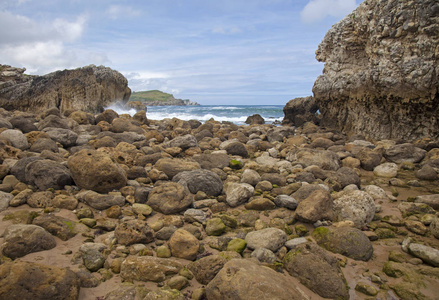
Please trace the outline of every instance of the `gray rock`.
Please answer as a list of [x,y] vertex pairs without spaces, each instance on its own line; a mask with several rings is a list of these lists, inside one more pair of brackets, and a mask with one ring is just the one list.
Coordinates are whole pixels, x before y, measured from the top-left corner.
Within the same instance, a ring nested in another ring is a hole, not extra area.
[[227,143],[222,149],[220,145],[220,149],[226,150],[228,155],[236,155],[246,158],[249,156],[248,152],[244,144],[238,141],[234,141],[230,143]]
[[249,184],[253,186],[256,186],[257,183],[261,181],[261,177],[257,171],[250,169],[245,169],[241,176],[241,183],[245,183]]
[[223,267],[227,263],[227,259],[220,255],[209,255],[211,256],[204,257],[200,259],[190,263],[187,267],[194,275],[197,281],[203,285],[207,285],[217,274]]
[[232,207],[235,207],[245,203],[254,194],[254,187],[248,184],[244,183],[230,183],[232,184],[228,185],[225,192],[226,196],[226,203]]
[[12,166],[10,173],[13,175],[20,181],[26,183],[26,166],[32,162],[39,160],[43,160],[44,158],[32,156],[33,157],[28,157],[21,159]]
[[415,175],[418,179],[423,180],[428,180],[432,181],[438,179],[438,174],[434,168],[428,164],[425,164],[421,169],[415,172]]
[[274,141],[283,142],[284,138],[288,138],[289,136],[294,135],[295,131],[293,127],[287,126],[282,126],[278,127],[270,128],[267,132],[267,140],[271,143],[276,142]]
[[335,171],[339,169],[341,165],[340,158],[334,152],[327,150],[305,149],[300,149],[288,153],[286,158],[294,164],[299,164],[306,168],[312,165],[316,165],[324,170],[330,170]]
[[53,140],[61,144],[66,148],[71,147],[76,145],[76,141],[78,137],[78,135],[73,131],[69,129],[59,128],[50,127],[48,128],[43,129],[43,132],[47,133],[50,137]]
[[95,249],[87,249],[82,255],[84,265],[89,271],[94,272],[95,272],[102,268],[105,262],[105,258],[101,252]]
[[257,258],[259,262],[264,263],[271,264],[275,263],[276,259],[276,255],[271,250],[264,248],[257,248],[251,253],[251,257]]
[[20,224],[18,225],[11,225],[6,229],[4,233],[3,254],[11,259],[15,259],[26,255],[33,252],[37,252],[51,249],[56,247],[56,242],[53,236],[41,227],[34,225],[24,225]]
[[54,161],[48,160],[39,160],[27,164],[25,171],[26,182],[33,185],[37,186],[41,190],[46,190],[50,188],[57,190],[63,189],[67,185],[72,185],[73,181],[70,174],[69,170],[64,166]]
[[0,192],[0,212],[7,209],[9,205],[10,201],[15,197],[12,194],[1,191]]
[[26,137],[20,130],[8,129],[0,133],[0,139],[2,139],[10,142],[12,146],[21,150],[25,150],[29,148],[29,144]]
[[425,245],[414,243],[410,243],[408,246],[408,252],[413,255],[421,259],[426,263],[431,265],[435,267],[439,267],[439,250]]
[[155,168],[163,172],[171,179],[180,172],[189,171],[200,169],[200,165],[197,162],[188,160],[180,159],[162,158],[157,161],[155,165]]
[[208,196],[218,196],[222,192],[223,186],[222,182],[218,175],[210,170],[199,169],[191,171],[186,171],[179,173],[173,177],[172,181],[182,183],[180,184],[186,185],[192,194],[196,194],[197,192],[201,191],[205,192]]
[[266,228],[264,229],[250,232],[246,235],[245,240],[247,243],[247,247],[251,249],[264,248],[268,249],[274,252],[283,246],[286,242],[287,236],[285,232],[277,228]]
[[413,144],[407,143],[403,144],[400,144],[392,146],[386,150],[384,155],[386,158],[388,160],[395,163],[400,164],[404,162],[419,163],[425,157],[426,151],[420,148],[416,147]]
[[43,228],[50,233],[64,241],[68,240],[76,235],[76,229],[75,231],[76,222],[70,220],[66,218],[61,217],[50,214],[44,214],[33,219],[32,223]]
[[201,168],[210,170],[215,168],[222,169],[229,166],[231,160],[229,156],[230,155],[217,153],[218,154],[203,154],[194,156],[193,159],[195,161],[201,166]]
[[51,139],[47,138],[39,138],[32,144],[29,150],[33,152],[37,152],[40,153],[45,150],[46,150],[58,153],[59,151],[58,147],[56,143],[56,142]]
[[305,237],[301,237],[299,238],[294,238],[290,240],[288,240],[285,244],[288,250],[293,249],[300,245],[308,242],[308,241]]
[[207,215],[203,210],[199,209],[189,209],[184,212],[184,218],[189,222],[193,222],[195,221],[200,223],[203,224],[205,223],[207,219]]
[[195,136],[188,134],[187,135],[181,136],[179,136],[173,139],[169,142],[170,147],[178,147],[182,149],[183,150],[185,150],[192,147],[198,147],[198,144],[196,139]]
[[430,224],[429,229],[433,236],[437,239],[439,239],[439,218],[437,217],[435,217]]
[[327,187],[326,187],[322,185],[312,184],[303,184],[298,190],[292,194],[292,197],[298,201],[299,203],[304,200],[313,192],[317,190],[323,190],[327,191]]
[[361,228],[371,222],[375,214],[376,209],[375,207],[375,203],[372,197],[365,192],[361,191],[351,191],[340,197],[334,200],[334,210],[335,218],[339,221],[343,221],[348,220],[353,221],[356,228]]
[[433,194],[429,195],[424,195],[416,196],[414,203],[423,203],[428,205],[434,209],[437,210],[439,210],[439,194]]
[[385,177],[389,178],[396,177],[398,170],[398,166],[394,163],[383,163],[383,164],[376,166],[373,170],[374,175],[381,177]]
[[206,287],[206,295],[208,300],[233,300],[256,299],[301,300],[307,299],[303,291],[298,286],[292,285],[288,279],[281,274],[269,268],[263,267],[252,261],[240,259],[233,259],[226,263],[222,269]]
[[281,207],[286,208],[293,210],[295,210],[296,209],[298,204],[297,200],[290,196],[286,195],[279,195],[274,199],[274,203],[275,203],[277,207]]
[[104,194],[100,194],[96,192],[92,191],[84,191],[74,195],[78,200],[87,204],[93,208],[99,210],[104,210],[110,207],[115,205],[122,206],[125,204],[125,197],[120,195]]

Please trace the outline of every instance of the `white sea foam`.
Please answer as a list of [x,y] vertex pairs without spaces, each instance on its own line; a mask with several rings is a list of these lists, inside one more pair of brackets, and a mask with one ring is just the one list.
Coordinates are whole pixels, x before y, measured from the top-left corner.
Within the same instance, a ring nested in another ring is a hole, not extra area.
[[137,112],[134,108],[128,108],[121,106],[123,105],[116,104],[112,104],[104,109],[111,109],[113,110],[120,115],[121,114],[128,114],[132,116]]

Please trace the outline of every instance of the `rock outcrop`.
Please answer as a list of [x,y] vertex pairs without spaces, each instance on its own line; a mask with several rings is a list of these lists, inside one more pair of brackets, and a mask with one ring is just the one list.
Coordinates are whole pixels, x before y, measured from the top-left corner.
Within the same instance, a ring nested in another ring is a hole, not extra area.
[[439,137],[439,47],[439,3],[435,0],[412,0],[408,1],[394,0],[370,0],[364,2],[353,12],[330,29],[316,51],[317,60],[325,63],[323,75],[319,76],[314,85],[313,93],[323,117],[322,124],[340,129],[349,134],[363,134],[374,139],[393,138],[415,139],[422,137]]
[[284,118],[282,122],[283,125],[293,125],[297,127],[302,126],[305,122],[311,121],[317,124],[318,122],[318,117],[316,114],[318,107],[315,100],[312,96],[307,96],[309,97],[297,98],[293,99],[287,102],[287,103],[283,109],[284,114]]
[[105,107],[116,100],[126,102],[130,98],[131,91],[128,87],[127,79],[120,73],[104,66],[97,66],[92,65],[72,70],[57,71],[43,76],[32,76],[24,74],[25,69],[16,68],[4,65],[0,65],[0,106],[8,110],[18,110],[25,111],[40,112],[53,107],[59,108],[61,112],[68,110],[81,110],[94,113],[102,112]]

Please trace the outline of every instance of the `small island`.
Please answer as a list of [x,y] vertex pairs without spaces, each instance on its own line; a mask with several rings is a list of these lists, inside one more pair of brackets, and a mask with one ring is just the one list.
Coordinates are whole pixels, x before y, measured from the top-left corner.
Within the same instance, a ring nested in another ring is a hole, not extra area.
[[177,99],[171,94],[167,93],[157,90],[151,90],[147,91],[133,92],[130,97],[129,102],[140,102],[147,106],[192,106],[201,105],[196,102],[188,99],[182,100],[184,99]]

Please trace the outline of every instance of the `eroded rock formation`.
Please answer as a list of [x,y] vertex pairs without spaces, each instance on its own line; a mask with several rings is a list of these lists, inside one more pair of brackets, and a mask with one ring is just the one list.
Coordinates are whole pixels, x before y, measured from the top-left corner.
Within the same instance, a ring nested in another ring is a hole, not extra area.
[[323,75],[319,76],[314,85],[313,92],[323,117],[323,124],[338,128],[348,133],[361,133],[372,138],[395,138],[414,139],[422,137],[439,137],[439,4],[436,0],[366,0],[353,12],[330,29],[316,51],[316,58],[325,64]]
[[125,102],[130,98],[131,91],[128,87],[127,79],[120,73],[104,66],[97,66],[92,65],[72,70],[57,71],[43,76],[30,76],[24,74],[25,69],[16,68],[4,65],[0,65],[0,106],[8,110],[16,110],[38,112],[46,110],[47,108],[56,107],[62,112],[66,110],[80,110],[95,113],[103,111],[104,107],[117,100]]

